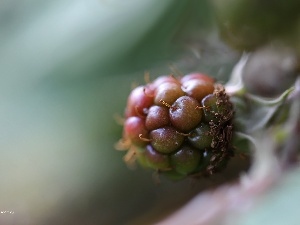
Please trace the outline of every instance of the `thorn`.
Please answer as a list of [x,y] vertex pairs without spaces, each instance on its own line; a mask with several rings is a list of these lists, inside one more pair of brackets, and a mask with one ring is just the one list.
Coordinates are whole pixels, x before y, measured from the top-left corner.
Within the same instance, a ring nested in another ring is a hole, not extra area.
[[139,133],[139,138],[143,141],[147,142],[151,142],[152,140],[147,138],[143,138],[141,133],[140,135]]
[[175,74],[181,77],[183,76],[183,74],[174,64],[170,63],[169,66],[171,71]]
[[152,83],[151,82],[150,75],[149,71],[145,71],[144,74],[144,80],[146,84]]
[[133,90],[138,87],[138,83],[137,82],[133,82],[131,85],[131,90]]
[[172,77],[176,83],[180,85],[181,87],[181,84],[179,80],[178,81],[178,77],[177,79],[173,74],[170,74],[170,77]]
[[113,117],[117,124],[123,126],[125,122],[125,117],[124,119],[121,115],[120,117],[120,114],[116,113],[113,115]]
[[174,79],[177,80],[177,78],[173,75],[175,74],[170,74],[169,76]]
[[130,148],[131,144],[131,143],[130,139],[120,139],[114,146],[116,150],[122,151],[127,150]]
[[133,169],[135,168],[136,154],[136,149],[133,147],[131,147],[123,158],[123,159],[126,163],[129,168]]

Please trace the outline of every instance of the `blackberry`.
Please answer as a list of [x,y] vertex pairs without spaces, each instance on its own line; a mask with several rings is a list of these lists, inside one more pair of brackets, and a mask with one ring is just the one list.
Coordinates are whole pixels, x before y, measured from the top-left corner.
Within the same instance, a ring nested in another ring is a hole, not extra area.
[[171,126],[167,127],[161,128],[154,130],[152,130],[150,134],[150,138],[151,143],[155,150],[156,150],[161,153],[169,153],[173,152],[181,146],[184,140],[184,136],[177,132],[176,129]]
[[190,144],[196,148],[203,150],[211,147],[211,145],[213,138],[212,134],[210,132],[211,128],[210,128],[209,124],[204,123],[200,123],[200,124],[198,127],[191,131],[190,135],[188,137]]
[[165,104],[160,100],[162,100],[168,103],[169,104],[173,104],[177,99],[185,94],[181,88],[181,85],[176,83],[171,83],[167,82],[169,83],[164,83],[157,87],[155,95],[154,102],[156,105],[160,105],[162,106]]
[[169,109],[168,108],[155,105],[150,107],[146,118],[145,121],[145,125],[148,130],[153,130],[166,126],[170,123],[169,113]]
[[179,98],[178,98],[170,108],[169,113],[170,119],[173,126],[177,129],[184,132],[188,132],[193,128],[197,126],[200,122],[202,117],[202,110],[198,109],[199,105],[198,101],[191,97],[187,96],[183,96]]
[[198,166],[201,161],[201,151],[195,148],[193,148],[187,145],[183,145],[183,147],[176,152],[170,156],[171,160],[172,167],[177,173],[181,174],[186,175],[193,172]]
[[144,86],[139,86],[132,91],[128,99],[127,106],[125,110],[125,119],[123,137],[118,143],[117,149],[127,150],[124,160],[131,165],[136,159],[141,166],[163,174],[173,179],[181,179],[188,176],[195,176],[199,174],[209,175],[222,170],[233,155],[233,151],[231,145],[232,131],[233,107],[222,85],[216,83],[214,79],[206,75],[199,73],[192,73],[178,79],[173,76],[161,76]]
[[157,170],[169,170],[170,168],[170,160],[168,156],[169,155],[159,153],[154,149],[152,145],[147,145],[145,150],[143,151],[142,152],[144,159],[146,164],[147,165],[143,164],[147,167]]

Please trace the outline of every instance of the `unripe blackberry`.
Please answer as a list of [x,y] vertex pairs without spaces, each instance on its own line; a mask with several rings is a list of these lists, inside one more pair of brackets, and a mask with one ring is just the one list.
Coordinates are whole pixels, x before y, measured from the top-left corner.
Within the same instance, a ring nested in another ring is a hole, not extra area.
[[154,105],[150,107],[145,121],[146,128],[149,130],[153,130],[166,126],[170,123],[169,113],[169,109],[168,108],[155,105]]
[[198,149],[205,150],[203,149],[210,148],[211,146],[211,145],[213,138],[212,134],[210,133],[211,129],[209,125],[205,123],[202,123],[192,131],[188,137],[188,139],[191,145]]
[[178,79],[172,76],[163,76],[158,78],[144,86],[140,86],[134,89],[129,96],[125,113],[125,119],[123,137],[116,147],[119,149],[129,150],[124,158],[126,162],[131,163],[136,159],[142,166],[164,174],[172,179],[179,179],[189,176],[195,177],[196,174],[203,174],[208,175],[222,170],[230,158],[234,154],[231,147],[233,107],[222,85],[214,83],[214,79],[200,73],[193,73]]
[[220,124],[225,122],[231,119],[233,115],[233,107],[226,93],[224,88],[220,85],[216,85],[214,92],[215,93],[207,95],[202,101],[202,104],[204,108],[205,121],[209,122],[213,121],[212,122]]
[[153,96],[153,92],[152,90],[148,88],[143,86],[139,86],[133,90],[128,98],[127,105],[125,113],[125,117],[127,118],[133,116],[141,116],[139,117],[145,116],[146,111],[148,110],[151,105],[153,105],[154,98]]
[[171,105],[172,104],[180,97],[184,95],[184,93],[182,89],[181,90],[181,85],[176,83],[171,83],[167,82],[169,83],[164,83],[157,87],[154,100],[154,104],[163,106],[162,100],[167,103]]
[[155,91],[161,84],[170,83],[180,84],[180,83],[174,76],[170,75],[168,76],[161,76],[155,79],[152,83],[148,84],[149,85],[151,89]]
[[195,127],[200,123],[202,116],[202,110],[198,109],[199,105],[198,100],[197,102],[194,98],[187,96],[182,96],[176,100],[172,106],[169,110],[170,114],[170,119],[173,126],[177,129],[183,132],[187,132],[194,128]]
[[164,170],[168,170],[171,168],[170,164],[170,160],[168,155],[159,153],[154,149],[152,145],[147,145],[145,150],[143,152],[145,159],[146,162],[148,167],[153,169]]
[[181,149],[171,155],[171,163],[173,167],[174,170],[180,174],[182,174],[186,175],[194,171],[198,166],[201,159],[201,155],[202,155],[201,151],[198,150],[187,145],[184,145]]
[[184,83],[190,80],[197,80],[206,82],[215,83],[215,80],[211,77],[208,76],[204,74],[195,72],[196,73],[191,73],[181,78],[180,82],[183,84]]
[[146,138],[148,137],[148,133],[149,133],[145,126],[144,120],[138,117],[129,117],[126,121],[124,125],[124,136],[129,139],[131,140],[132,144],[142,146],[146,145],[145,141],[144,141],[138,136],[142,136],[141,135]]
[[200,81],[202,80],[191,79],[193,80],[189,80],[183,83],[183,89],[186,94],[191,97],[195,99],[200,102],[206,96],[213,93],[214,89],[214,84],[210,82]]
[[170,126],[171,127],[166,127],[157,129],[150,132],[150,137],[151,143],[155,150],[162,153],[170,153],[174,151],[180,147],[184,140],[184,136],[176,131],[176,129]]

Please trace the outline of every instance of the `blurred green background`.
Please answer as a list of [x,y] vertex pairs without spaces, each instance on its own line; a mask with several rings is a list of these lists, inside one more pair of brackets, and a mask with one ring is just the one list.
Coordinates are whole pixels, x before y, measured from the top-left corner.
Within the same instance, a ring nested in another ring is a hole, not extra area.
[[[144,71],[150,71],[152,79],[160,75],[172,73],[170,67],[177,68],[183,73],[199,71],[211,74],[224,83],[239,55],[233,52],[219,40],[209,1],[137,0],[120,1],[116,0],[59,0],[46,1],[30,0],[26,1],[2,0],[0,6],[0,144],[1,151],[0,164],[0,210],[14,211],[13,215],[0,215],[0,224],[150,224],[182,204],[208,185],[212,186],[216,183],[213,178],[199,183],[188,180],[174,183],[163,178],[160,185],[156,185],[152,178],[151,172],[128,169],[122,160],[123,152],[114,151],[114,144],[121,137],[122,129],[112,118],[115,113],[122,115],[132,83],[144,83],[143,77]],[[215,178],[219,183],[232,176],[231,174]]]

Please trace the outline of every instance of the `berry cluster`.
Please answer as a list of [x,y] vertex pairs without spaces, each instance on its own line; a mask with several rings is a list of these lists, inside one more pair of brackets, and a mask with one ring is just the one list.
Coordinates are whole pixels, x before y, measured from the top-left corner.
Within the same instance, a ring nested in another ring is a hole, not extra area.
[[162,76],[144,86],[138,86],[133,90],[128,98],[127,106],[125,112],[125,120],[124,124],[123,137],[117,145],[117,149],[123,149],[128,151],[124,158],[129,165],[136,160],[143,166],[173,177],[184,177],[188,175],[208,175],[216,172],[222,169],[233,154],[230,144],[232,133],[232,127],[233,107],[222,85],[215,83],[214,79],[200,73],[193,73],[177,79],[173,76]]

